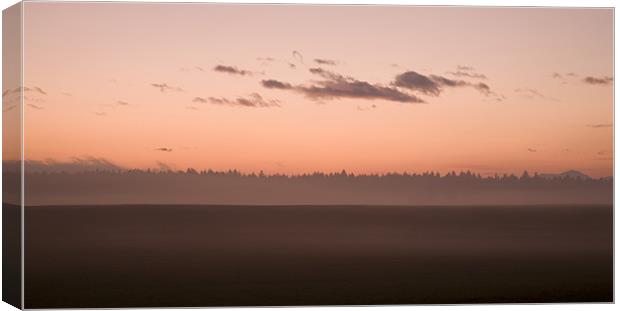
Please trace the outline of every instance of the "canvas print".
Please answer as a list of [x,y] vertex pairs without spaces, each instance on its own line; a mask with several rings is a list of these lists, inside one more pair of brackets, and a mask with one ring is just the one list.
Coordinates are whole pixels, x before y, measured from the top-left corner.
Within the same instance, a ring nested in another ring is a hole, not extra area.
[[613,302],[613,8],[449,7],[389,5],[251,5],[188,3],[24,2],[3,11],[3,127],[4,301],[26,308],[85,308],[519,303]]

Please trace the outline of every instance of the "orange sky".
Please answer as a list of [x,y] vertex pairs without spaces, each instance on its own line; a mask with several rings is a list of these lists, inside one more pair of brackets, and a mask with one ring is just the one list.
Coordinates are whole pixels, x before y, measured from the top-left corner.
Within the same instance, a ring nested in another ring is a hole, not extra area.
[[[52,3],[25,3],[24,86],[44,90],[26,92],[25,123],[25,159],[69,161],[75,157],[99,157],[128,168],[155,168],[163,164],[180,170],[189,167],[290,173],[345,170],[355,172],[474,170],[483,174],[529,171],[552,172],[576,169],[595,177],[612,175],[613,82],[604,79],[613,75],[612,9],[542,9],[427,7],[231,5],[192,4]],[[397,84],[397,75],[414,71],[441,86],[436,94]],[[387,96],[372,96],[352,87],[368,82],[369,93],[382,88],[419,98],[425,103],[401,102]],[[271,79],[290,84],[290,89],[265,88],[260,82]],[[215,71],[217,65],[237,67],[239,74]],[[439,77],[461,82],[461,86],[440,85]],[[327,88],[337,88],[338,95],[316,97]],[[322,68],[333,75],[312,74],[310,68]],[[488,93],[476,88],[476,83],[488,84]],[[334,60],[335,64],[318,64],[315,59]],[[169,85],[163,92],[152,84]],[[268,107],[249,107],[241,104],[264,105]],[[261,94],[260,102],[252,94]]]

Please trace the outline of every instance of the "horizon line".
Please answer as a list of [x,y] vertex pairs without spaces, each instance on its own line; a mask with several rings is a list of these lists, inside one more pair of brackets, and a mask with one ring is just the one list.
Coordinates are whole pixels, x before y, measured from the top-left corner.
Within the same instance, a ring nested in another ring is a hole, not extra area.
[[[578,170],[570,169],[556,173],[546,173],[535,171],[524,170],[520,175],[514,173],[496,172],[486,173],[482,174],[471,169],[463,170],[450,170],[443,174],[438,171],[431,170],[421,171],[388,171],[380,173],[357,173],[349,172],[345,169],[338,171],[316,171],[300,173],[266,173],[262,170],[257,171],[243,171],[235,169],[222,170],[206,169],[196,169],[189,167],[185,169],[134,168],[94,168],[78,170],[74,169],[52,169],[48,170],[42,169],[26,170],[24,174],[69,174],[92,173],[139,173],[162,174],[187,174],[210,175],[234,175],[242,177],[287,177],[291,178],[296,177],[321,176],[329,177],[334,176],[361,177],[386,177],[393,175],[408,177],[458,177],[495,178],[535,178],[562,177],[572,173],[581,177],[596,180],[614,178],[613,174],[601,177],[592,177]],[[3,170],[3,172],[11,172],[11,170]]]

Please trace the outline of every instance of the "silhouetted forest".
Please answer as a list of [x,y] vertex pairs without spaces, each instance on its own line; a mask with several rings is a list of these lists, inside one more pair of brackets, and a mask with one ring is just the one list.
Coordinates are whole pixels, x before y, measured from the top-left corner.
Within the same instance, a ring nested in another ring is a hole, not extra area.
[[259,205],[290,204],[317,205],[347,204],[356,205],[456,205],[498,204],[509,205],[536,204],[611,204],[613,200],[613,178],[593,179],[574,171],[556,175],[546,174],[499,175],[484,177],[472,172],[451,172],[442,176],[438,172],[370,174],[355,175],[345,172],[290,175],[255,173],[245,174],[235,170],[222,171],[188,169],[184,171],[120,170],[100,170],[81,172],[29,172],[25,175],[26,205],[97,204],[214,204]]

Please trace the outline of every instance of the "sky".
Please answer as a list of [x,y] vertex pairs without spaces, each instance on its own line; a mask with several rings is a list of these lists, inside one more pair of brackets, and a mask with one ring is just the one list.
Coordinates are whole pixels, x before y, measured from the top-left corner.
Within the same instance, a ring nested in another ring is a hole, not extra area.
[[596,178],[613,175],[613,13],[612,9],[361,6],[98,3],[25,3],[24,14],[24,159],[53,162],[109,163],[128,168],[209,169],[290,174],[341,171],[368,173],[470,170],[483,174],[534,172],[550,173],[576,169]]

